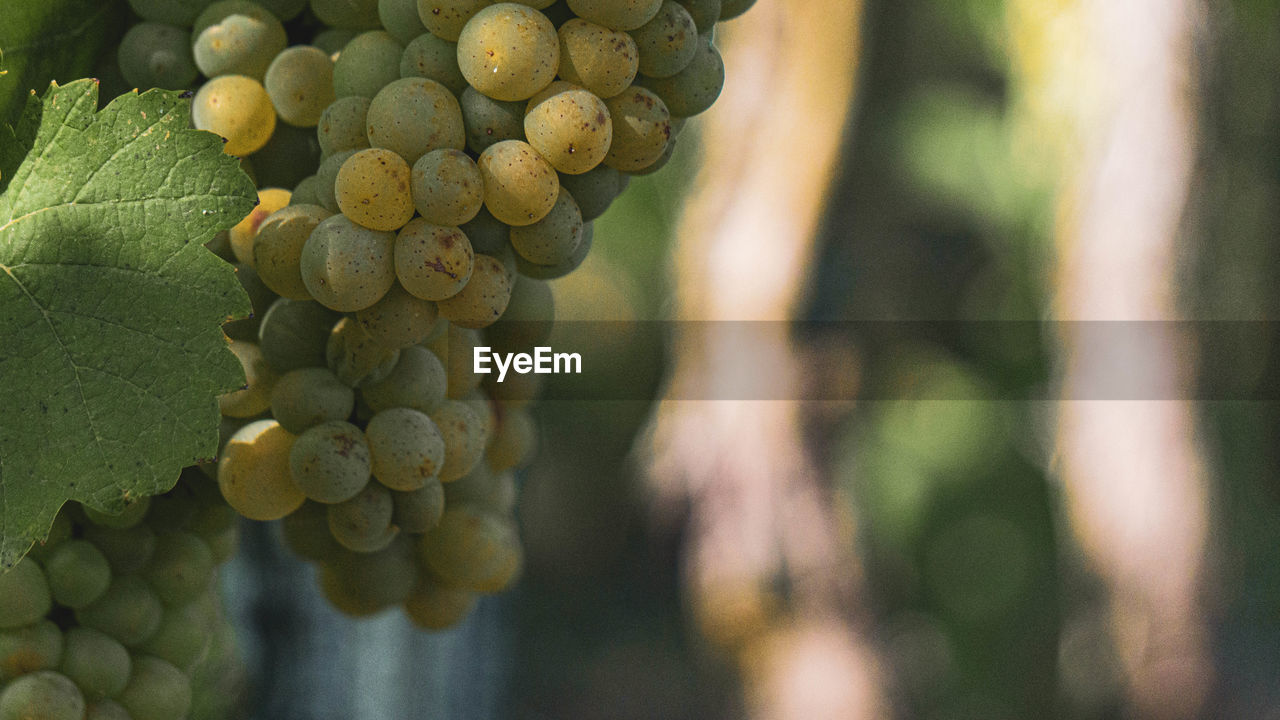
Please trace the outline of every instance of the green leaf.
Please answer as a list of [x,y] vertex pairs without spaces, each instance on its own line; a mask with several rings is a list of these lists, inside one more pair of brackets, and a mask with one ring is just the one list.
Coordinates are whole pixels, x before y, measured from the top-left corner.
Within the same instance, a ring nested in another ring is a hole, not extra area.
[[230,227],[252,209],[256,196],[251,182],[212,134],[190,129],[189,101],[170,91],[124,94],[96,113],[98,87],[92,80],[51,87],[42,100],[33,96],[15,130],[0,134],[0,171],[8,181],[0,200],[0,451],[0,568],[15,564],[34,541],[45,536],[56,512],[69,498],[106,511],[118,511],[131,499],[165,491],[174,485],[181,468],[215,453],[219,420],[216,395],[243,385],[244,376],[219,327],[227,318],[248,314],[249,303],[231,268],[202,246],[219,230]]

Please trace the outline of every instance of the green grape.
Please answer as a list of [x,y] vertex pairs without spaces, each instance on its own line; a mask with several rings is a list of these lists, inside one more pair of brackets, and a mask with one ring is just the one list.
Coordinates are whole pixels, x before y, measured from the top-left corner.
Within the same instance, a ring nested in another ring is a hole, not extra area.
[[226,0],[211,4],[196,20],[192,50],[196,65],[205,76],[212,78],[224,75],[243,75],[261,81],[273,58],[287,47],[287,37],[280,21],[268,11],[255,3],[238,0]]
[[310,0],[311,10],[324,24],[337,28],[353,30],[366,30],[378,27],[377,0]]
[[215,565],[221,565],[229,561],[238,551],[239,535],[239,526],[234,524],[216,532],[203,535],[210,548]]
[[29,626],[0,631],[0,686],[16,677],[42,670],[56,668],[61,660],[64,644],[62,631],[56,624],[48,620],[41,620]]
[[337,176],[346,160],[355,154],[358,150],[342,150],[328,156],[321,162],[317,171],[317,191],[320,201],[320,205],[330,212],[335,214],[340,212],[336,197],[336,188]]
[[445,444],[445,461],[437,475],[443,483],[449,483],[462,477],[472,470],[481,459],[487,440],[484,431],[484,422],[469,405],[457,400],[447,400],[429,415],[440,432]]
[[145,20],[179,26],[190,27],[195,19],[205,7],[209,4],[210,0],[129,0],[130,7],[141,17]]
[[605,158],[612,140],[612,121],[604,101],[587,90],[563,81],[556,81],[531,99],[523,123],[528,142],[559,172],[570,174],[582,174],[599,165]]
[[[340,209],[348,220],[375,231],[392,232],[404,226],[413,216],[414,208],[410,191],[410,167],[402,157],[393,151],[380,148],[371,148],[355,152],[343,164],[337,176],[335,186],[335,198]],[[389,285],[380,292],[385,293]]]
[[497,424],[496,408],[484,391],[478,387],[473,389],[460,400],[471,407],[476,416],[482,419],[482,432],[487,445]]
[[292,19],[301,14],[307,5],[307,0],[254,0],[260,5],[272,12],[280,21],[284,22]]
[[[566,276],[578,268],[585,259],[593,244],[594,232],[593,223],[588,222],[584,225],[582,239],[572,257],[560,264],[546,266],[528,262],[517,255],[516,259],[518,273],[526,277],[543,280],[551,280]],[[507,381],[511,380],[509,375]]]
[[267,521],[284,517],[301,505],[305,497],[294,481],[290,472],[289,459],[296,437],[273,420],[261,420],[246,425],[233,435],[223,452],[218,467],[218,483],[223,496],[231,507],[244,516],[254,520]]
[[265,90],[257,80],[243,75],[223,75],[206,82],[195,95],[192,104],[192,118],[195,129],[211,131],[225,139],[224,152],[234,156],[248,155],[262,148],[271,137],[276,123],[276,113]]
[[567,190],[577,202],[583,219],[587,221],[595,220],[604,214],[622,191],[622,175],[618,170],[603,164],[582,175],[560,175],[559,179],[562,189]]
[[347,591],[369,605],[384,608],[400,604],[406,601],[417,582],[420,572],[412,543],[397,536],[396,540],[383,549],[370,553],[343,551],[324,562],[324,569],[334,574],[337,581],[346,587]]
[[254,261],[262,282],[279,296],[296,300],[309,300],[311,297],[302,278],[300,266],[303,246],[314,229],[324,220],[331,216],[330,212],[316,205],[290,205],[273,213],[260,227],[254,243]]
[[53,598],[58,604],[75,609],[88,605],[106,592],[111,580],[111,568],[105,556],[92,544],[83,540],[72,540],[65,543],[47,559],[43,566]]
[[316,300],[327,307],[343,312],[354,312],[371,306],[384,296],[395,281],[396,275],[393,256],[396,235],[363,227],[343,215],[334,215],[322,221],[310,235],[302,250],[300,268],[306,288]]
[[274,212],[288,205],[290,198],[290,191],[279,188],[263,188],[258,191],[258,202],[251,212],[247,215],[229,231],[229,242],[238,261],[251,267],[253,266],[253,245],[260,225]]
[[675,0],[687,10],[693,20],[699,34],[708,34],[713,30],[720,16],[722,9],[722,0]]
[[652,164],[640,170],[634,171],[628,174],[636,176],[645,176],[653,174],[661,170],[669,163],[673,156],[678,144],[678,136],[674,131],[662,155]]
[[605,101],[614,122],[614,134],[613,143],[604,163],[622,172],[629,172],[643,169],[658,160],[665,150],[672,132],[670,113],[661,99],[648,89],[636,86],[621,94]]
[[492,99],[468,86],[459,97],[467,134],[467,146],[472,152],[480,153],[492,145],[503,140],[524,140],[523,119],[526,103],[517,101],[507,102]]
[[553,296],[549,282],[520,276],[516,281],[508,306],[501,319],[486,331],[486,338],[496,351],[504,353],[527,352],[548,339],[554,323],[555,309]]
[[49,611],[52,601],[49,585],[39,565],[33,559],[25,558],[0,576],[0,630],[16,628],[31,624],[39,620]]
[[756,0],[723,0],[721,13],[719,19],[722,21],[733,19],[743,14],[755,4]]
[[138,571],[149,561],[154,552],[157,539],[154,531],[148,524],[141,524],[125,529],[111,528],[95,525],[88,525],[83,528],[84,538],[95,545],[106,558],[114,574],[123,575]]
[[464,148],[466,137],[462,113],[458,101],[449,90],[436,81],[419,77],[397,79],[380,90],[371,102],[367,116],[367,132],[372,147],[391,149],[411,165],[423,155],[438,148]]
[[522,226],[534,223],[546,216],[553,208],[559,194],[559,181],[553,167],[530,145],[522,141],[508,140],[493,144],[481,154],[477,163],[481,171],[485,188],[485,207],[499,220],[511,226]]
[[431,341],[428,348],[441,362],[446,370],[447,380],[446,385],[447,391],[446,396],[450,399],[460,399],[479,386],[486,376],[475,372],[473,360],[475,348],[483,344],[481,334],[476,330],[463,328],[447,322],[447,331]]
[[333,608],[350,617],[361,618],[372,616],[386,609],[370,598],[336,572],[322,565],[317,576],[318,585],[324,597]]
[[697,44],[697,52],[689,65],[676,75],[666,78],[641,77],[636,83],[650,90],[659,97],[674,117],[683,118],[692,117],[708,110],[719,97],[725,83],[725,68],[719,52],[709,37],[702,37]]
[[317,136],[322,154],[327,157],[343,151],[364,149],[369,147],[367,132],[367,114],[370,103],[369,97],[350,96],[337,99],[323,111],[317,125]]
[[84,513],[87,520],[96,525],[121,529],[130,528],[142,522],[148,512],[151,500],[148,496],[137,499],[128,499],[123,507],[117,510],[110,511],[100,510],[87,506],[82,507]]
[[400,77],[399,66],[403,48],[391,35],[383,31],[369,31],[357,36],[347,44],[334,62],[334,91],[338,98],[353,96],[373,98],[381,88]]
[[276,385],[271,396],[271,415],[289,432],[299,434],[314,426],[325,422],[348,419],[354,409],[354,393],[351,388],[343,383],[327,368],[315,367],[296,369],[284,375]]
[[428,32],[423,32],[408,42],[402,55],[400,66],[400,76],[404,78],[419,77],[434,80],[447,88],[455,97],[459,97],[469,86],[458,65],[456,44],[440,38]]
[[214,628],[213,616],[203,599],[185,604],[166,608],[156,634],[138,649],[143,653],[159,658],[188,673],[206,654]]
[[460,226],[474,219],[483,206],[483,179],[475,162],[462,150],[450,148],[440,148],[424,155],[413,165],[410,184],[414,205],[425,221],[436,226]]
[[489,255],[476,255],[470,280],[459,293],[438,302],[440,316],[461,327],[475,329],[487,327],[499,319],[509,303],[512,290],[512,277],[501,261]]
[[505,408],[500,421],[487,449],[486,460],[490,469],[497,473],[526,466],[532,460],[537,448],[537,428],[532,416],[526,408]]
[[191,53],[190,33],[183,29],[172,25],[150,22],[142,22],[133,26],[121,40],[117,55],[120,69],[125,79],[131,86],[141,89],[154,88],[178,89],[190,87],[199,75]]
[[213,556],[206,542],[196,535],[184,531],[160,535],[155,553],[142,575],[165,605],[181,605],[193,600],[207,589],[212,579],[214,567]]
[[476,604],[476,594],[465,590],[450,588],[425,578],[414,590],[404,606],[407,617],[416,627],[427,630],[443,630],[455,626],[464,620]]
[[316,34],[312,40],[312,44],[329,54],[331,58],[335,59],[350,41],[354,39],[359,33],[358,31],[339,28],[327,28]]
[[398,491],[411,491],[419,488],[436,475],[444,460],[444,441],[438,430],[427,415],[414,409],[401,407],[384,410],[375,414],[368,424],[366,434],[369,446],[373,475],[387,488]]
[[400,353],[398,348],[385,346],[364,332],[352,318],[344,317],[334,328],[326,348],[326,364],[342,382],[352,387],[359,387],[378,382],[390,374],[398,361]]
[[560,60],[560,50],[556,29],[547,18],[534,9],[514,3],[501,3],[484,8],[467,23],[458,39],[458,64],[463,75],[472,86],[482,93],[497,100],[511,101],[526,100],[550,84],[555,77]]
[[377,343],[386,347],[405,348],[423,341],[430,335],[438,320],[438,312],[435,304],[411,295],[397,282],[379,302],[370,307],[356,313],[355,320],[363,331]]
[[382,27],[386,30],[402,44],[408,44],[426,31],[419,17],[417,7],[417,0],[377,0],[377,11]]
[[284,540],[289,549],[303,559],[319,562],[339,554],[345,550],[333,537],[328,525],[328,511],[326,505],[309,501],[296,511],[283,519],[281,528]]
[[134,720],[182,720],[187,717],[192,700],[190,679],[170,663],[150,655],[138,655],[133,662],[133,671],[126,686],[116,699],[130,714]]
[[82,693],[71,680],[56,672],[45,670],[22,676],[5,686],[0,694],[0,720],[82,720],[85,712],[85,701]]
[[329,528],[335,539],[346,548],[359,553],[372,553],[387,547],[397,535],[397,529],[392,526],[393,505],[390,490],[376,482],[370,482],[355,496],[343,502],[330,505],[328,509]]
[[257,344],[244,341],[232,340],[229,347],[240,361],[247,380],[245,388],[218,397],[221,414],[231,417],[246,418],[258,415],[266,411],[270,403],[270,393],[277,377]]
[[355,498],[368,484],[371,476],[370,450],[364,434],[359,428],[344,421],[330,421],[313,427],[298,436],[290,453],[289,465],[295,485],[311,500],[328,504],[339,503]]
[[635,30],[651,20],[660,11],[662,0],[568,0],[568,6],[577,15],[589,21],[615,30],[624,31]]
[[[258,176],[258,185],[282,188],[293,188],[315,171],[321,159],[320,147],[314,130],[278,122],[271,139],[251,157]],[[315,198],[308,200],[296,197],[290,191],[287,204],[319,204]]]
[[[291,197],[290,206],[307,205],[320,206],[320,200],[318,192],[318,176],[314,174],[307,176],[298,182],[294,188]],[[330,214],[326,209],[326,217]]]
[[316,127],[323,112],[335,99],[333,88],[333,62],[328,55],[318,48],[307,46],[294,46],[276,55],[266,70],[264,85],[280,117],[285,123],[304,128]]
[[438,478],[432,477],[426,481],[422,487],[408,492],[392,492],[393,502],[393,522],[402,532],[420,534],[428,531],[437,524],[444,510],[445,502],[444,487]]
[[442,300],[459,292],[471,277],[474,257],[469,240],[459,228],[432,225],[419,218],[414,218],[402,229],[395,240],[394,249],[396,275],[405,290],[423,300]]
[[298,368],[324,366],[326,361],[326,347],[332,328],[341,316],[316,302],[281,298],[271,305],[263,317],[259,335],[259,345],[268,362],[277,373],[284,373]]
[[487,462],[482,462],[464,477],[445,486],[446,507],[463,505],[501,517],[509,516],[514,508],[516,495],[513,473],[492,470]]
[[450,586],[478,592],[495,592],[515,576],[522,561],[522,551],[514,526],[509,522],[478,507],[463,504],[447,508],[438,525],[421,538],[420,552],[429,569]]
[[129,652],[119,641],[104,633],[88,627],[70,627],[65,634],[65,647],[59,667],[59,671],[74,682],[90,697],[114,697],[122,691],[128,680],[131,670],[131,661]]
[[474,219],[460,227],[470,240],[474,252],[498,256],[509,249],[509,238],[510,226],[497,220],[487,209],[482,207]]
[[79,624],[104,633],[127,647],[135,646],[144,642],[152,636],[158,627],[163,608],[159,599],[143,580],[134,575],[114,576],[108,590],[96,601],[88,606],[75,611],[75,618]]
[[601,98],[612,97],[626,90],[635,79],[639,66],[639,51],[635,41],[627,32],[616,31],[589,21],[575,18],[563,24],[557,31],[561,54],[559,73],[564,80],[587,89]]
[[576,201],[568,191],[562,189],[554,207],[543,219],[531,225],[511,228],[510,244],[519,256],[530,262],[543,265],[557,265],[572,258],[582,240],[584,223],[581,212]]
[[104,699],[88,700],[83,720],[133,720],[128,711],[113,700]]
[[631,33],[639,51],[639,72],[649,77],[660,78],[674,75],[687,67],[697,51],[698,35],[696,24],[689,12],[684,7],[673,0],[663,0],[660,10],[649,22]]
[[69,539],[72,533],[72,523],[68,515],[70,506],[65,506],[55,517],[45,538],[36,542],[28,552],[29,556],[38,561],[42,562],[65,541]]
[[364,400],[375,413],[381,413],[396,408],[410,408],[423,413],[430,413],[444,401],[447,377],[443,364],[433,353],[419,346],[409,346],[401,350],[399,361],[389,375],[380,381],[366,385],[361,390]]
[[430,33],[449,42],[457,42],[462,31],[471,18],[483,8],[492,4],[493,0],[417,0],[419,19]]

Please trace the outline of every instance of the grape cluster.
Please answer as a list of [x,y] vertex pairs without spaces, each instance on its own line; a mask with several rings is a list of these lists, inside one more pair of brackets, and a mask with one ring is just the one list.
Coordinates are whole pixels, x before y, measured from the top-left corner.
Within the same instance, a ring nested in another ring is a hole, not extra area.
[[[493,383],[470,371],[471,349],[481,344],[516,353],[545,340],[554,314],[550,281],[576,270],[592,247],[593,225],[634,176],[657,171],[670,159],[685,119],[709,109],[724,85],[724,67],[713,40],[715,24],[743,13],[754,0],[279,0],[129,0],[144,21],[131,29],[118,55],[123,75],[136,86],[184,86],[206,77],[193,98],[193,124],[220,135],[261,187],[257,209],[210,247],[233,263],[254,303],[255,317],[225,326],[248,379],[246,388],[222,397],[223,445],[216,467],[209,467],[230,507],[252,520],[282,520],[285,541],[297,554],[320,565],[320,587],[334,606],[357,617],[400,605],[421,628],[445,628],[464,617],[478,593],[500,592],[518,577],[523,557],[514,516],[514,470],[530,462],[538,434],[527,405],[538,389],[535,375]],[[290,33],[311,43],[288,47]]]
[[221,666],[230,647],[218,641],[231,631],[220,606],[215,581],[216,569],[236,551],[236,513],[221,499],[217,486],[198,472],[188,470],[170,493],[137,501],[120,515],[108,515],[70,502],[58,515],[47,540],[0,578],[0,720],[181,720],[187,717],[193,698],[193,677],[200,677],[204,668]]

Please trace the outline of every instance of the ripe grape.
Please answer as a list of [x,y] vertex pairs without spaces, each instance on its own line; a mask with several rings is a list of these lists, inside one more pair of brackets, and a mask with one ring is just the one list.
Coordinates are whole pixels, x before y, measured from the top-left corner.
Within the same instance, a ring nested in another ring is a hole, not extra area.
[[399,491],[411,491],[419,488],[436,475],[444,460],[444,441],[435,425],[426,414],[410,408],[391,408],[375,414],[368,424],[366,434],[369,445],[373,475],[387,488]]
[[[349,220],[375,231],[392,232],[404,226],[413,216],[414,208],[410,191],[410,167],[402,157],[393,151],[376,147],[358,151],[345,160],[339,171],[335,183],[335,199],[344,216]],[[361,299],[352,298],[353,302],[366,304],[349,309],[357,310],[372,304],[358,295]],[[377,300],[391,285],[380,288]],[[332,245],[325,249],[330,256],[334,251]],[[381,270],[382,262],[375,266]]]
[[464,118],[467,136],[467,148],[476,153],[480,153],[495,143],[505,140],[524,140],[523,120],[526,103],[517,101],[506,102],[493,99],[468,86],[460,96],[460,105]]
[[92,544],[83,540],[71,540],[61,545],[44,564],[45,573],[54,600],[61,605],[75,609],[88,605],[105,593],[111,581],[111,568],[105,556]]
[[316,562],[323,561],[346,550],[333,537],[328,525],[328,510],[325,504],[308,501],[296,511],[282,520],[282,533],[287,546],[300,557]]
[[423,341],[430,335],[438,320],[438,312],[434,303],[415,297],[407,291],[397,282],[384,297],[372,306],[356,313],[355,318],[360,328],[377,343],[387,347],[405,348]]
[[478,161],[485,187],[485,207],[499,220],[511,226],[529,225],[545,217],[553,208],[559,194],[559,181],[553,167],[530,145],[522,141],[508,140],[494,144],[482,152]]
[[72,681],[59,673],[45,670],[22,676],[9,683],[0,694],[0,720],[82,720],[85,712],[84,696]]
[[479,592],[492,592],[514,576],[521,562],[520,544],[514,528],[510,522],[476,507],[462,504],[447,508],[438,525],[422,537],[420,549],[422,557],[430,569],[451,586]]
[[383,87],[372,100],[367,115],[367,131],[371,147],[391,149],[411,165],[423,155],[438,148],[464,148],[466,137],[462,114],[458,101],[449,90],[436,81],[419,77],[397,79]]
[[554,265],[540,265],[528,262],[521,257],[516,257],[518,272],[525,277],[543,280],[551,280],[566,276],[578,268],[589,253],[593,243],[594,235],[594,224],[589,222],[584,225],[582,239],[573,255],[565,262]]
[[626,90],[635,79],[639,66],[639,52],[635,41],[629,34],[576,18],[559,27],[558,38],[561,54],[559,73],[564,80],[585,88],[602,99],[612,97]]
[[383,609],[406,601],[417,582],[420,571],[414,556],[413,544],[407,540],[398,538],[383,549],[370,553],[361,553],[345,550],[324,561],[324,570],[333,573],[350,595],[360,598],[362,602]]
[[290,201],[290,205],[310,205],[321,206],[318,191],[318,176],[314,174],[307,176],[297,183],[293,190]]
[[298,368],[324,366],[326,361],[326,347],[332,328],[341,316],[316,302],[281,298],[268,309],[262,320],[259,335],[260,347],[269,364],[278,373],[284,373]]
[[424,579],[414,590],[404,606],[407,617],[417,627],[428,630],[443,630],[457,625],[470,613],[476,602],[476,594],[468,591],[447,587],[437,582]]
[[259,228],[253,247],[254,263],[264,284],[280,296],[296,300],[310,300],[311,296],[302,278],[300,266],[303,246],[314,229],[324,220],[331,216],[330,212],[317,205],[304,205],[292,204],[271,214]]
[[218,400],[222,414],[230,417],[247,418],[261,414],[269,407],[271,390],[278,378],[256,343],[234,340],[230,344],[230,349],[238,358],[246,376],[246,387],[220,396]]
[[469,405],[457,400],[446,400],[430,414],[430,418],[436,425],[445,442],[445,461],[438,474],[440,481],[446,483],[451,482],[464,476],[480,461],[487,441],[484,431],[484,422]]
[[329,421],[349,419],[354,407],[354,393],[351,388],[340,381],[328,368],[320,367],[295,369],[281,377],[271,393],[271,415],[289,432],[299,434],[314,426]]
[[318,48],[307,46],[294,46],[278,54],[266,70],[264,86],[282,120],[292,125],[305,128],[316,127],[324,111],[335,99],[333,88],[333,62],[328,55]]
[[163,608],[159,599],[143,580],[134,575],[114,576],[108,590],[94,603],[75,611],[75,618],[81,625],[104,633],[127,647],[131,647],[143,643],[152,636],[158,627]]
[[673,0],[663,0],[660,10],[649,22],[631,33],[639,50],[639,72],[647,76],[657,78],[672,76],[688,66],[697,51],[698,33],[694,19],[684,7]]
[[353,30],[363,30],[378,27],[377,0],[310,0],[311,8],[314,13],[324,24],[337,28]]
[[399,68],[403,47],[389,34],[384,31],[376,30],[359,34],[345,46],[334,63],[334,90],[337,97],[358,96],[372,98],[381,88],[400,77]]
[[83,528],[84,538],[95,545],[104,555],[116,575],[123,575],[133,573],[145,566],[153,554],[157,540],[154,530],[148,524],[140,524],[124,529],[105,527],[91,524]]
[[257,4],[240,0],[225,0],[214,3],[204,10],[196,20],[193,30],[193,53],[196,65],[205,76],[212,78],[224,75],[244,75],[260,81],[274,57],[287,47],[287,36],[279,19]]
[[16,628],[31,624],[41,619],[51,608],[52,600],[49,586],[45,576],[38,564],[30,558],[24,558],[6,572],[0,575],[0,630]]
[[[41,620],[32,625],[8,630],[0,630],[0,686],[16,677],[37,671],[56,668],[61,660],[64,644],[63,633],[56,624],[48,620]],[[443,504],[443,494],[441,494],[441,504]]]
[[204,656],[211,643],[211,635],[215,629],[214,618],[206,601],[202,598],[183,605],[166,607],[156,634],[138,649],[143,653],[159,658],[188,673]]
[[488,5],[492,4],[493,0],[418,0],[419,21],[434,35],[450,42],[457,42],[464,27],[475,14]]
[[174,532],[160,536],[155,553],[141,574],[164,604],[171,605],[184,604],[193,600],[208,588],[214,568],[212,553],[206,542],[194,534],[183,532]]
[[295,437],[274,420],[261,420],[246,425],[233,435],[222,453],[218,468],[218,483],[224,498],[240,514],[251,519],[265,521],[279,519],[294,511],[306,498],[292,479],[289,460]]
[[364,332],[352,318],[344,317],[333,329],[326,347],[326,364],[342,382],[352,387],[358,387],[377,382],[388,376],[398,361],[400,352],[398,348],[385,346]]
[[289,465],[295,485],[311,500],[328,504],[344,502],[358,495],[368,484],[371,474],[369,447],[363,432],[359,428],[344,421],[330,421],[310,428],[297,437],[289,456]]
[[133,662],[133,670],[126,686],[117,699],[135,720],[182,720],[186,717],[192,703],[191,684],[189,678],[168,662],[149,655],[138,655]]
[[128,650],[117,640],[102,632],[88,627],[70,627],[65,633],[65,647],[59,671],[74,682],[91,697],[114,697],[122,691],[130,676],[132,664]]
[[229,231],[229,243],[238,262],[254,267],[253,246],[259,227],[271,214],[289,204],[292,193],[287,190],[276,188],[265,188],[258,191],[258,203],[251,212]]
[[196,94],[192,104],[192,119],[196,129],[211,131],[225,139],[224,152],[234,156],[249,155],[264,146],[273,133],[276,122],[276,112],[265,90],[257,80],[243,75],[223,75],[206,82]]
[[470,280],[457,294],[438,302],[440,316],[461,327],[476,329],[486,327],[497,321],[505,310],[512,292],[512,277],[501,261],[489,255],[476,255]]
[[557,81],[530,99],[523,123],[528,142],[561,173],[582,174],[597,166],[604,160],[612,141],[612,122],[605,102],[587,90],[563,81]]
[[393,522],[402,532],[418,534],[426,532],[437,524],[444,511],[445,501],[444,487],[438,478],[433,477],[427,480],[423,486],[415,490],[407,492],[392,492],[394,509],[393,514]]
[[559,180],[563,189],[568,190],[578,204],[582,216],[585,221],[595,220],[604,214],[622,191],[625,176],[616,169],[603,164],[582,175],[560,175]]
[[573,256],[581,242],[584,226],[582,215],[575,199],[570,193],[562,188],[554,207],[543,219],[531,225],[511,228],[510,243],[519,256],[530,262],[543,265],[554,265],[565,262]]
[[304,283],[313,297],[326,307],[343,312],[354,312],[371,306],[384,296],[395,281],[396,276],[393,255],[395,234],[362,227],[343,215],[334,215],[321,222],[307,239],[302,251],[300,267]]
[[417,217],[408,223],[399,233],[394,242],[395,271],[401,285],[411,294],[424,300],[442,300],[459,292],[471,277],[474,259],[470,243],[465,234],[457,228],[432,225]]
[[132,87],[143,89],[155,87],[170,89],[188,88],[197,78],[198,72],[191,54],[190,34],[184,29],[163,23],[141,22],[130,28],[121,41],[117,55],[117,59],[124,78]]
[[392,525],[393,505],[390,490],[376,482],[370,482],[357,495],[346,501],[328,506],[329,527],[334,537],[341,545],[355,552],[370,553],[383,549],[393,541],[398,532]]
[[663,101],[650,90],[638,86],[605,101],[614,122],[614,140],[604,163],[624,172],[640,170],[654,163],[663,155],[672,132],[671,116]]
[[377,0],[377,11],[381,26],[385,29],[402,44],[407,44],[426,31],[418,15],[417,0]]
[[487,462],[481,462],[467,475],[445,487],[446,506],[466,505],[472,508],[501,517],[508,517],[514,508],[516,497],[514,478],[513,473],[495,471],[490,468]]
[[701,37],[697,44],[697,52],[688,66],[674,76],[663,78],[642,77],[636,82],[659,96],[673,116],[679,118],[692,117],[708,110],[719,97],[725,83],[725,68],[719,52],[709,37]]
[[723,0],[721,13],[719,19],[723,21],[735,18],[743,14],[755,4],[756,0]]
[[458,61],[460,70],[469,83],[483,94],[498,100],[513,101],[528,99],[551,83],[556,74],[560,59],[560,50],[556,29],[544,15],[529,7],[513,3],[501,3],[483,8],[467,23],[458,39]]
[[622,31],[634,30],[641,27],[655,16],[661,7],[662,0],[568,0],[568,6],[577,15],[587,20],[612,29]]
[[400,74],[401,78],[421,77],[433,80],[443,85],[457,97],[469,86],[458,65],[456,44],[440,38],[428,32],[423,32],[408,42],[401,57]]
[[372,616],[385,609],[385,608],[333,570],[322,565],[317,576],[318,584],[323,595],[331,606],[345,615],[355,618],[362,618]]
[[321,115],[317,125],[317,136],[322,153],[327,157],[342,151],[358,150],[370,147],[367,135],[367,114],[370,103],[369,97],[350,96],[337,99],[326,108]]
[[419,346],[410,346],[402,349],[397,364],[389,374],[379,382],[366,384],[361,390],[364,400],[376,414],[395,408],[411,408],[426,414],[434,411],[445,398],[446,373],[443,365],[433,353]]
[[483,206],[483,179],[476,163],[462,150],[450,148],[441,148],[423,155],[412,167],[411,188],[414,205],[425,221],[437,226],[460,226],[474,219]]

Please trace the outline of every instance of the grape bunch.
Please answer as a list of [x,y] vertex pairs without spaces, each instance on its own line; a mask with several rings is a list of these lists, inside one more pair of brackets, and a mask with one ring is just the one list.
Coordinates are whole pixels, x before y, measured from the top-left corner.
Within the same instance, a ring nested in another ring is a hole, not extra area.
[[187,717],[195,694],[210,688],[231,657],[230,627],[222,612],[215,581],[217,567],[235,553],[237,533],[236,514],[221,498],[217,486],[197,471],[187,470],[171,492],[135,502],[119,515],[108,515],[71,502],[60,511],[48,538],[0,579],[0,720],[181,720]]
[[242,222],[209,246],[232,263],[254,303],[254,316],[224,327],[249,381],[244,388],[221,398],[224,437],[216,465],[204,465],[233,509],[254,521],[282,520],[284,539],[297,555],[318,564],[320,588],[336,608],[359,617],[399,605],[420,628],[446,628],[463,618],[479,594],[500,592],[519,577],[523,554],[515,519],[515,472],[532,460],[538,434],[527,404],[539,391],[537,375],[517,375],[500,384],[471,372],[474,347],[518,353],[546,340],[555,314],[550,282],[577,269],[593,246],[593,225],[634,177],[658,171],[670,160],[685,120],[711,107],[725,83],[724,65],[713,41],[716,24],[744,13],[755,0],[332,0],[129,0],[143,21],[132,27],[119,51],[120,72],[135,86],[189,87],[204,77],[192,101],[194,125],[218,134],[259,185],[259,206]]

